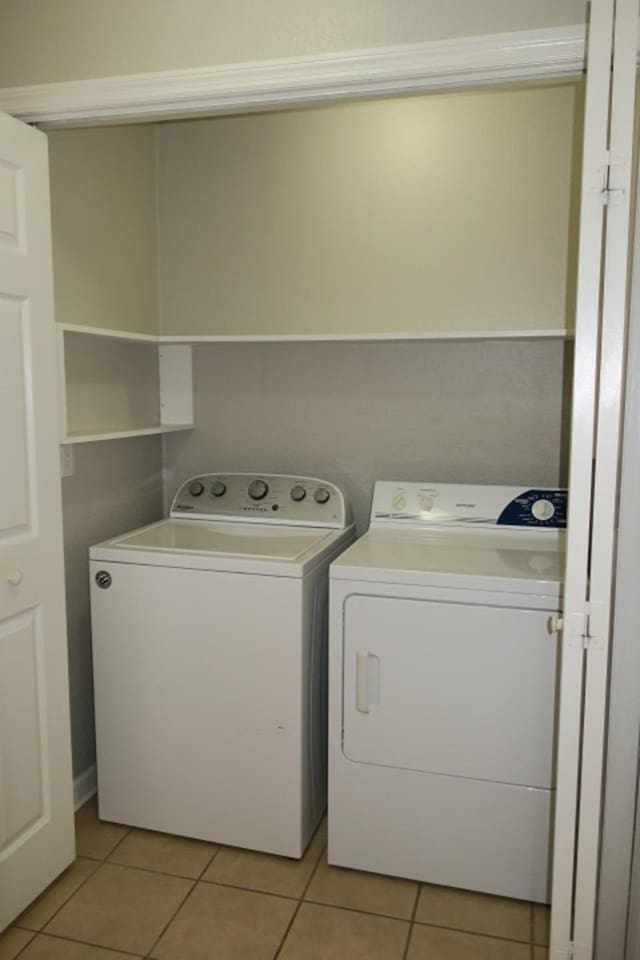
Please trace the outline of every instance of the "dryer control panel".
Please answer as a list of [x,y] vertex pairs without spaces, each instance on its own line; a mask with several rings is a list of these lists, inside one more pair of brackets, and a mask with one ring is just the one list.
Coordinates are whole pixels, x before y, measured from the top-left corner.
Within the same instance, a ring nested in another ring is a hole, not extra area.
[[170,517],[200,520],[222,520],[325,527],[339,529],[347,527],[352,523],[351,511],[341,490],[333,483],[315,478],[285,475],[232,473],[234,474],[201,474],[184,482],[175,496],[170,509]]
[[567,522],[567,490],[552,488],[533,488],[491,485],[472,485],[379,481],[375,485],[371,517],[371,525],[397,524],[427,526],[449,526],[487,528],[565,529]]

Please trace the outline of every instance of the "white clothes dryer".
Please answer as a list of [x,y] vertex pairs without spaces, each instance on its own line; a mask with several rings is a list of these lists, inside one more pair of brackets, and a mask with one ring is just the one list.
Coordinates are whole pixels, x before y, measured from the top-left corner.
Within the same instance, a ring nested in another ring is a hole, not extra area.
[[302,477],[219,474],[195,477],[182,485],[174,498],[169,518],[90,548],[90,564],[99,813],[106,820],[299,858],[326,806],[326,638],[328,565],[354,538],[350,509],[341,491],[331,483]]
[[565,491],[503,487],[379,482],[375,488],[369,531],[334,561],[330,569],[329,826],[328,853],[332,864],[539,902],[548,901],[556,710],[556,671],[559,648],[555,622],[561,603],[567,500]]

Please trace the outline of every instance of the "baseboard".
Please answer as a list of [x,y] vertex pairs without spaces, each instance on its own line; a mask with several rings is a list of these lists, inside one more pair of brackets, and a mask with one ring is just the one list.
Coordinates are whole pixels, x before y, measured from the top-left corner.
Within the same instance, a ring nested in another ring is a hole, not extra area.
[[97,776],[96,765],[94,764],[87,768],[78,776],[74,778],[73,787],[74,809],[77,810],[97,792]]

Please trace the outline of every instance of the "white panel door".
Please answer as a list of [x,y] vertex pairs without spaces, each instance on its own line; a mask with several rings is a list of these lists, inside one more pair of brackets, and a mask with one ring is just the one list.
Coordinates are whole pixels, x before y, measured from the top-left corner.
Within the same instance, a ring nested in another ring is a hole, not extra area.
[[11,118],[0,114],[0,690],[0,931],[72,861],[74,855],[73,816],[59,461],[47,145],[45,135]]
[[551,788],[553,779],[556,665],[558,640],[547,631],[548,612],[397,598],[352,596],[345,605],[344,696],[344,754],[352,761],[530,787]]

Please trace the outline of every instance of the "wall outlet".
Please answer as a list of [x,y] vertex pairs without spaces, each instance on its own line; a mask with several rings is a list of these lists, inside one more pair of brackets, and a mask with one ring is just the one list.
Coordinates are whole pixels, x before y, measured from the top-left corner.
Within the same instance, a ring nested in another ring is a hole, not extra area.
[[74,450],[74,446],[71,444],[60,444],[60,472],[62,478],[71,476],[75,473]]

